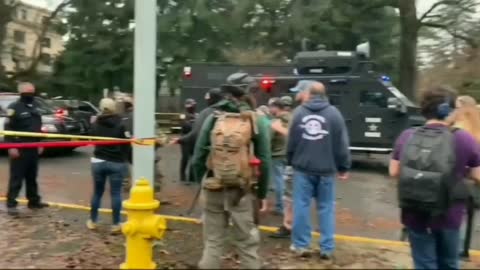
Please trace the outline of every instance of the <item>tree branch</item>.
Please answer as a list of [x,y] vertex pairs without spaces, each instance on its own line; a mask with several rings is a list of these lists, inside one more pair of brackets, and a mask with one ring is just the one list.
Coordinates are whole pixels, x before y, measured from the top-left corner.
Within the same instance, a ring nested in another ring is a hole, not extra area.
[[49,29],[52,22],[63,9],[71,3],[71,0],[63,0],[63,2],[59,4],[51,14],[44,20],[46,21],[42,21],[42,28],[35,43],[35,45],[33,49],[32,55],[34,59],[31,64],[27,70],[28,73],[33,72],[36,68],[41,58],[41,50],[43,43],[43,41]]
[[26,75],[31,74],[35,71],[41,59],[41,50],[43,43],[43,41],[53,21],[62,10],[70,4],[72,0],[63,0],[50,14],[43,22],[42,20],[42,26],[41,30],[37,36],[37,38],[33,47],[31,57],[32,55],[32,60],[28,68],[15,74],[13,77],[16,78],[22,75]]
[[441,29],[445,31],[451,35],[452,37],[460,39],[466,42],[470,47],[475,49],[480,47],[477,40],[473,38],[451,30],[448,25],[440,24],[441,23],[428,22],[424,22],[420,24],[423,26],[434,28]]
[[429,15],[433,12],[439,7],[443,5],[448,5],[455,4],[455,1],[453,0],[445,0],[437,2],[430,7],[422,16],[420,16],[419,22],[422,23],[426,20],[425,19],[429,18],[432,16],[436,16],[434,15]]

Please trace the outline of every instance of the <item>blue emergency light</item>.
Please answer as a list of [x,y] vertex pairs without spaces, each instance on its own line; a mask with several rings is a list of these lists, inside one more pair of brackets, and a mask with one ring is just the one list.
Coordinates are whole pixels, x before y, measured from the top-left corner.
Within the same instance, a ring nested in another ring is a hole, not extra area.
[[382,81],[387,82],[391,82],[391,78],[389,76],[385,75],[384,74],[381,78]]

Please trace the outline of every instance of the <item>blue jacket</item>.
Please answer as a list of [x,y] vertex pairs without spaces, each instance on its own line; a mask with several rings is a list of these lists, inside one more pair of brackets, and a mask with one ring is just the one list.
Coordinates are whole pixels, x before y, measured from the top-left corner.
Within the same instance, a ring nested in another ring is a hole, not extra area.
[[336,107],[330,105],[328,101],[319,97],[315,97],[305,104],[296,108],[293,114],[291,125],[289,131],[289,138],[287,148],[287,158],[288,164],[293,166],[295,170],[314,175],[331,175],[340,172],[347,172],[351,166],[351,160],[349,148],[349,139],[347,130],[344,119]]

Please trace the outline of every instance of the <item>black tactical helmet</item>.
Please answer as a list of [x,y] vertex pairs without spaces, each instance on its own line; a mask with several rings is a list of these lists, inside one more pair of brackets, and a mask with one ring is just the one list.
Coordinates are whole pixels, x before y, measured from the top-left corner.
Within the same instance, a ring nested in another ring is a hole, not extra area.
[[243,96],[247,94],[250,88],[255,82],[254,78],[253,78],[247,73],[242,72],[238,72],[232,74],[227,77],[227,84],[221,86],[221,91],[226,94],[230,94],[235,97],[239,97]]
[[194,107],[196,105],[196,101],[194,100],[195,99],[189,98],[185,100],[184,106],[187,108]]

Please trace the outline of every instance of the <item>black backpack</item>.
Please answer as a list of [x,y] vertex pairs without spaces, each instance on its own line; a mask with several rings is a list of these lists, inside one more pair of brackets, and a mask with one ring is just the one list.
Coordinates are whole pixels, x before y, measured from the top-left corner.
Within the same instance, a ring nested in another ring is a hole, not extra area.
[[437,128],[421,127],[416,130],[406,144],[404,148],[400,162],[400,178],[398,184],[398,196],[400,208],[415,212],[428,217],[433,217],[443,215],[449,208],[453,201],[464,200],[468,197],[468,193],[465,183],[460,179],[456,179],[455,170],[456,160],[454,134],[456,130],[452,130],[447,128]]

